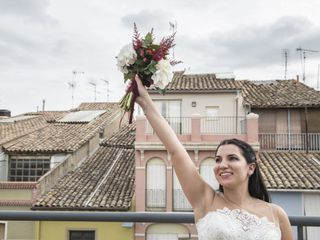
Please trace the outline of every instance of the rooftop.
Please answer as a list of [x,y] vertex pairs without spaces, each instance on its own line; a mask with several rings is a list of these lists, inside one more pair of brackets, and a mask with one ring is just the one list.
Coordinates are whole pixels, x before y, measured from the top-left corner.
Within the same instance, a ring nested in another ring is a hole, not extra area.
[[313,152],[308,154],[304,152],[279,152],[276,151],[272,152],[259,152],[260,165],[259,165],[263,176],[266,183],[267,188],[271,189],[300,190],[320,190],[320,152]]
[[[87,159],[77,168],[66,175],[47,193],[43,196],[39,198],[33,206],[33,209],[42,210],[113,210],[121,211],[122,210],[129,210],[134,191],[134,164],[135,160],[133,143],[135,136],[132,132],[136,129],[132,126],[125,126],[110,138],[107,145],[101,146],[93,156]],[[124,134],[127,136],[128,143],[119,145],[117,139],[121,139]]]
[[[27,127],[25,123],[20,126],[29,130],[30,131],[25,131],[25,135],[21,134],[17,136],[13,131],[12,136],[16,136],[16,138],[12,138],[12,141],[8,142],[4,142],[3,147],[4,151],[8,153],[43,153],[72,152],[79,148],[87,141],[100,131],[101,128],[106,126],[114,116],[116,114],[120,112],[118,104],[104,104],[107,108],[95,115],[90,122],[87,118],[86,121],[66,121],[60,122],[61,118],[55,118],[55,120],[51,119],[49,123],[42,118],[42,122],[38,123],[35,127]],[[70,114],[78,113],[77,111],[69,113]]]

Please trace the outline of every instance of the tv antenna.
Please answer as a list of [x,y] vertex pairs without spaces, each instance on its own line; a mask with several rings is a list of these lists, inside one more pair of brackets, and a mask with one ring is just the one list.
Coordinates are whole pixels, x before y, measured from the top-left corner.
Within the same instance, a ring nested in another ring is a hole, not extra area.
[[71,88],[72,94],[72,109],[74,106],[74,94],[76,86],[77,86],[76,81],[76,75],[80,74],[84,74],[84,72],[80,71],[73,70],[72,73],[72,79],[69,83],[68,81],[69,88]]
[[[174,21],[174,23],[169,21],[170,29],[171,31],[172,29],[172,34],[174,34],[177,30],[177,21]],[[172,50],[172,60],[175,61],[175,57],[174,48],[175,48],[173,45]]]
[[283,53],[285,61],[284,77],[285,81],[287,78],[287,72],[288,60],[289,50],[287,49],[283,49]]
[[306,57],[306,53],[316,53],[320,52],[316,50],[304,49],[300,47],[295,50],[300,52],[301,63],[302,67],[303,79],[303,83],[305,83],[305,78],[306,80],[305,73]]
[[105,79],[99,79],[102,80],[106,85],[107,98],[107,102],[109,102],[109,93],[111,92],[109,86],[109,80]]
[[94,100],[96,103],[97,97],[96,99],[97,91],[97,82],[94,80],[90,80],[89,83],[91,85],[94,87]]

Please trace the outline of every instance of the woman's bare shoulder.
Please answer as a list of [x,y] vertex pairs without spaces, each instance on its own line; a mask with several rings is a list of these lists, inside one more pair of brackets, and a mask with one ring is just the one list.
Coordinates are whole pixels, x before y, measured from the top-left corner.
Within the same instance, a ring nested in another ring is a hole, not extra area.
[[278,219],[279,223],[280,231],[281,229],[282,240],[291,240],[292,238],[292,231],[290,222],[287,214],[283,208],[278,205],[271,203],[271,205]]

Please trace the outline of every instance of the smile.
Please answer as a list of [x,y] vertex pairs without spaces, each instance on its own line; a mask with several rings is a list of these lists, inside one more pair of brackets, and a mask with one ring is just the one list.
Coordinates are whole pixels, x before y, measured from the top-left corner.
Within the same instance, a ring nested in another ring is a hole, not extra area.
[[219,174],[221,175],[219,176],[227,176],[234,175],[232,173],[228,172],[224,172]]

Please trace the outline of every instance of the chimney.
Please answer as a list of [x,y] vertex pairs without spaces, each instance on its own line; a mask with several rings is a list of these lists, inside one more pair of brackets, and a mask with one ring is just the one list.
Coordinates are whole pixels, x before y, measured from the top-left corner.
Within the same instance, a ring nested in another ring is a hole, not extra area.
[[4,109],[0,109],[0,118],[4,118],[11,117],[11,112],[8,110]]
[[296,81],[299,82],[299,75],[296,75]]
[[42,111],[46,110],[45,109],[45,99],[43,99],[42,104]]

